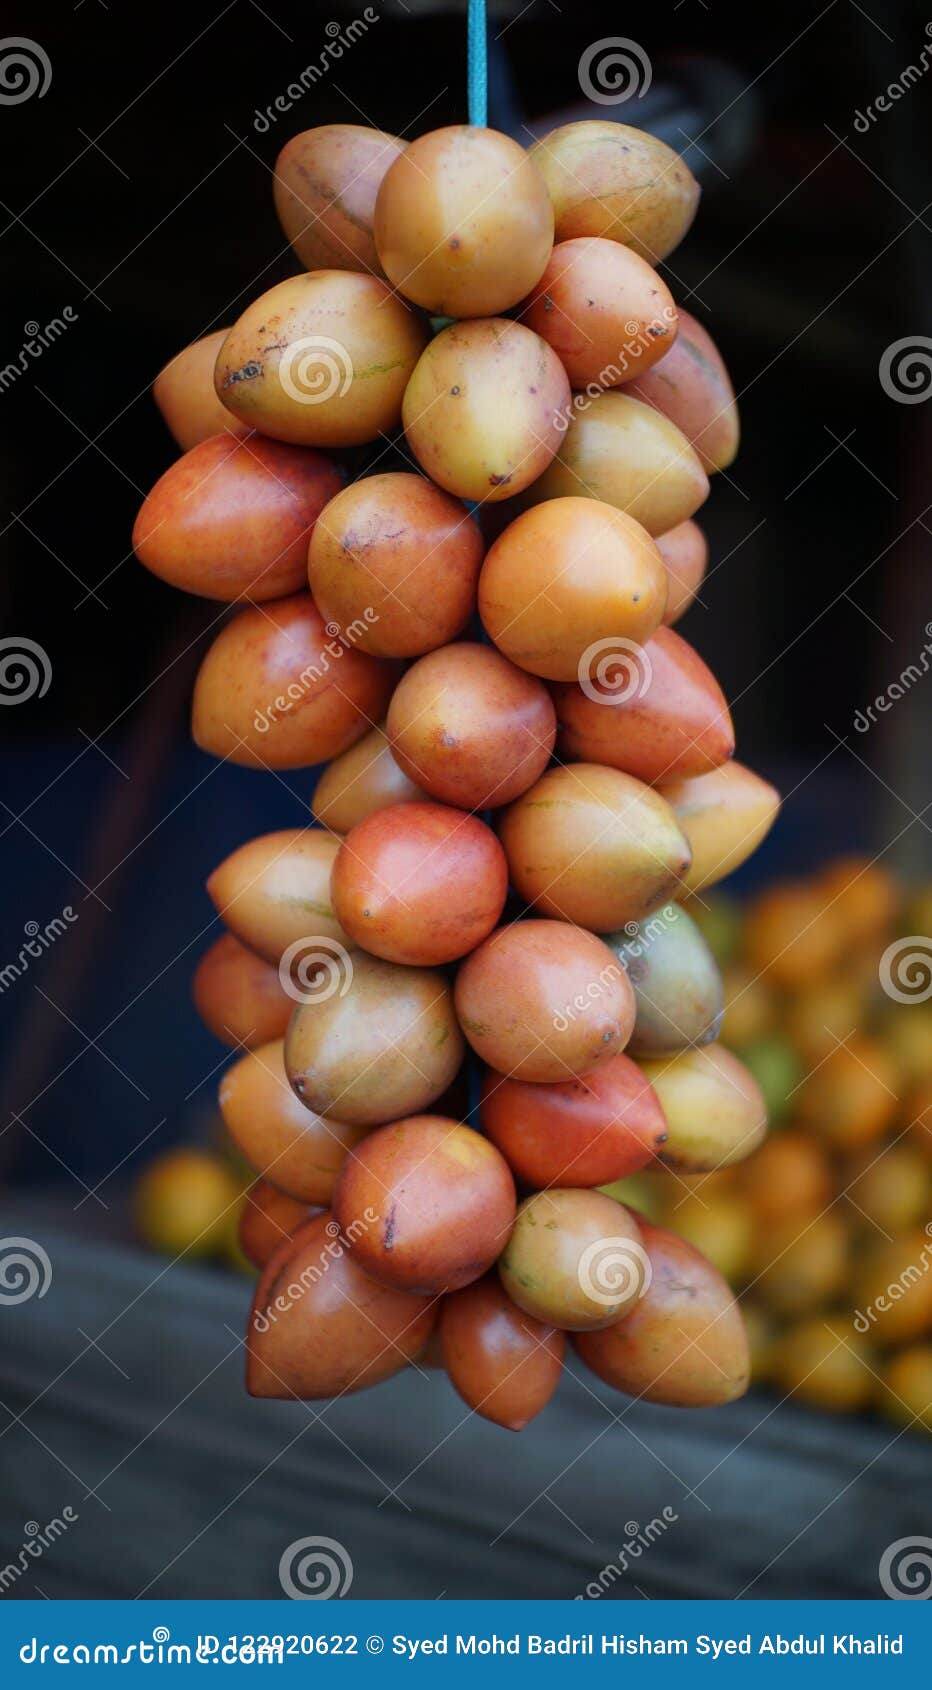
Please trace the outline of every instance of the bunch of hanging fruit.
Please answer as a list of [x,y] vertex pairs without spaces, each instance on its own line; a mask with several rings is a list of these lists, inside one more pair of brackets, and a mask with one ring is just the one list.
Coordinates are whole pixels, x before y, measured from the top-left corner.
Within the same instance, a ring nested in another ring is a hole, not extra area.
[[764,1097],[748,1068],[715,1041],[722,1011],[721,976],[689,906],[754,850],[779,808],[772,786],[734,760],[729,708],[709,668],[673,627],[696,595],[706,564],[706,539],[692,517],[738,446],[735,395],[706,329],[678,307],[656,268],[690,228],[700,190],[681,158],[647,133],[599,120],[558,129],[527,149],[488,127],[445,127],[409,143],[355,125],[315,128],[288,141],[276,164],[275,205],[303,272],[267,290],[232,326],[188,346],[156,379],[155,398],[182,452],[145,499],[133,536],[141,563],[175,587],[235,606],[205,654],[193,692],[193,738],[214,757],[275,771],[326,764],[311,798],[312,823],[241,843],[207,883],[226,930],[199,963],[194,994],[203,1021],[241,1054],[222,1079],[220,1105],[231,1136],[260,1177],[245,1212],[243,1247],[263,1267],[248,1328],[248,1389],[257,1396],[326,1398],[377,1383],[419,1358],[439,1360],[470,1407],[506,1427],[521,1428],[547,1403],[562,1369],[567,1334],[599,1378],[632,1395],[685,1406],[727,1402],[746,1389],[749,1353],[740,1312],[724,1279],[695,1247],[601,1189],[653,1163],[689,1176],[746,1158],[766,1132]]

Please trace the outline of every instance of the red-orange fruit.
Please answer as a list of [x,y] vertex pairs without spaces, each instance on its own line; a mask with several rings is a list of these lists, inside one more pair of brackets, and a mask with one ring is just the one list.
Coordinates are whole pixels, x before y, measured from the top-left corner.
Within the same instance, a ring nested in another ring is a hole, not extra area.
[[508,871],[503,849],[490,829],[478,818],[447,806],[416,802],[390,806],[371,815],[351,830],[336,854],[331,877],[331,892],[338,921],[353,942],[390,962],[434,967],[466,955],[494,929],[504,906],[508,884]]
[[379,187],[373,229],[380,261],[394,288],[432,313],[462,319],[485,319],[515,306],[541,276],[553,243],[553,213],[546,186],[520,142],[486,126],[450,125],[421,135],[392,164]]
[[220,1084],[218,1100],[226,1129],[246,1160],[279,1190],[310,1205],[329,1205],[336,1178],[348,1148],[360,1140],[368,1128],[318,1115],[306,1107],[291,1088],[284,1067],[282,1038],[278,1038],[245,1054],[225,1071]]
[[734,751],[734,732],[727,702],[714,676],[695,650],[673,630],[662,626],[638,651],[609,650],[602,673],[587,678],[587,690],[574,682],[555,685],[552,690],[557,713],[559,752],[566,760],[608,765],[652,785],[662,780],[701,774],[727,761]]
[[286,768],[316,764],[338,755],[362,736],[382,716],[395,679],[396,669],[331,637],[309,593],[301,593],[266,606],[244,609],[223,627],[204,656],[196,681],[192,709],[192,735],[201,749],[244,766]]
[[521,318],[556,351],[574,388],[617,386],[645,373],[669,352],[677,333],[678,315],[670,290],[650,264],[635,251],[612,240],[592,236],[558,242]]
[[668,584],[667,604],[663,619],[666,626],[673,626],[696,599],[706,571],[708,560],[708,545],[704,532],[694,520],[688,518],[655,539],[666,567]]
[[277,968],[250,951],[231,934],[223,933],[201,957],[192,984],[195,1006],[200,1018],[216,1037],[234,1048],[241,1045],[251,1048],[283,1036],[295,1005],[282,987]]
[[238,1237],[242,1252],[255,1267],[263,1268],[284,1242],[290,1239],[314,1212],[306,1203],[284,1193],[264,1179],[259,1179],[246,1191],[239,1220]]
[[304,1400],[331,1398],[372,1386],[400,1371],[421,1351],[437,1321],[434,1301],[396,1291],[369,1278],[358,1265],[331,1216],[326,1212],[311,1219],[271,1257],[258,1283],[247,1329],[247,1390],[252,1396]]
[[364,125],[328,123],[290,137],[276,159],[273,187],[274,204],[283,229],[305,271],[324,269],[363,271],[382,275],[372,231],[376,197],[385,172],[405,148],[405,142],[392,135]]
[[641,1219],[641,1230],[652,1270],[648,1288],[626,1318],[607,1328],[579,1334],[574,1341],[582,1360],[606,1383],[636,1398],[673,1405],[699,1407],[731,1402],[745,1393],[749,1382],[749,1352],[742,1316],[732,1292],[719,1272],[687,1240]]
[[154,575],[185,591],[228,602],[247,595],[254,600],[268,600],[292,593],[304,584],[308,544],[320,511],[342,486],[342,473],[321,453],[255,437],[242,441],[221,432],[201,442],[172,464],[151,490],[140,509],[132,533],[136,556]]
[[349,1153],[337,1182],[333,1203],[334,1215],[351,1244],[355,1262],[372,1277],[399,1290],[435,1294],[459,1289],[481,1276],[492,1265],[508,1241],[515,1214],[516,1198],[513,1178],[505,1160],[495,1146],[468,1126],[440,1116],[422,1114],[379,1127]]
[[620,1053],[585,1077],[552,1084],[530,1083],[488,1071],[483,1084],[481,1108],[482,1128],[504,1155],[518,1181],[527,1188],[601,1186],[622,1179],[650,1163],[666,1141],[667,1126],[658,1097],[635,1063]]
[[478,526],[460,502],[419,475],[395,472],[361,478],[331,500],[315,527],[308,555],[308,578],[315,601],[325,619],[351,635],[359,649],[376,656],[404,658],[420,655],[456,638],[473,612],[483,545]]
[[209,437],[225,430],[233,436],[242,437],[250,434],[250,428],[228,411],[216,394],[213,377],[217,356],[228,332],[222,329],[203,337],[182,350],[160,371],[152,386],[153,397],[167,427],[178,445],[185,452]]
[[708,473],[724,469],[733,462],[738,450],[740,431],[738,412],[733,389],[727,369],[715,343],[701,323],[685,310],[679,310],[679,334],[675,343],[658,364],[638,376],[629,390],[673,421],[692,444]]
[[445,1299],[438,1326],[444,1365],[456,1390],[471,1409],[504,1428],[519,1432],[547,1405],[556,1388],[562,1371],[565,1342],[564,1334],[528,1315],[510,1300],[496,1275],[491,1274]]
[[607,946],[595,934],[561,921],[528,920],[498,929],[461,964],[455,988],[455,1005],[461,1028],[478,1055],[497,1072],[536,1082],[556,1082],[587,1074],[623,1049],[632,1033],[635,1015],[635,997],[626,973]]
[[522,668],[551,680],[572,681],[605,651],[626,651],[650,638],[660,624],[666,600],[667,574],[656,546],[639,521],[594,498],[569,496],[544,501],[515,518],[490,548],[480,574],[478,602],[483,625],[500,652]]
[[463,641],[424,656],[407,671],[392,696],[386,727],[392,754],[406,776],[435,799],[470,811],[507,804],[533,784],[549,763],[556,735],[555,710],[544,683],[515,666],[493,648]]

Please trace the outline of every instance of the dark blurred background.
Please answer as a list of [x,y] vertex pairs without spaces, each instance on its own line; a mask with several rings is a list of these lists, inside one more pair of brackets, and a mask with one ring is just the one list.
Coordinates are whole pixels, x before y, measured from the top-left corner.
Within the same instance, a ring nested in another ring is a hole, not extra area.
[[[303,821],[313,780],[303,771],[275,779],[211,762],[187,743],[186,715],[193,678],[217,607],[174,593],[134,563],[128,540],[139,501],[175,453],[147,390],[160,367],[187,342],[232,320],[251,298],[297,268],[273,214],[270,170],[289,135],[325,121],[369,122],[409,136],[465,116],[464,7],[375,6],[376,22],[310,91],[271,124],[256,118],[362,7],[231,0],[225,7],[139,9],[84,0],[73,8],[8,8],[6,29],[39,41],[53,70],[44,96],[1,106],[4,312],[0,364],[16,361],[28,337],[70,308],[67,328],[0,389],[4,465],[0,636],[38,640],[52,663],[46,694],[3,711],[1,960],[18,955],[27,925],[74,910],[70,929],[1,998],[0,1169],[32,1179],[97,1183],[190,1129],[191,1116],[210,1111],[221,1050],[193,1019],[189,974],[216,929],[203,878],[230,849],[254,833]],[[918,79],[876,122],[856,118],[928,43],[921,7],[878,0],[757,9],[687,0],[635,9],[536,0],[492,9],[491,121],[523,138],[566,115],[612,117],[654,129],[686,155],[705,190],[697,224],[666,270],[675,296],[705,322],[725,352],[740,399],[745,444],[701,514],[712,543],[712,573],[683,629],[716,671],[734,708],[740,756],[788,793],[785,815],[744,879],[808,867],[847,846],[869,847],[909,870],[927,865],[928,684],[923,681],[869,734],[853,730],[854,715],[921,653],[930,612],[929,406],[895,402],[881,387],[877,365],[891,341],[930,334],[929,80]],[[630,30],[654,65],[650,92],[616,106],[594,106],[581,97],[576,64],[590,42]]]

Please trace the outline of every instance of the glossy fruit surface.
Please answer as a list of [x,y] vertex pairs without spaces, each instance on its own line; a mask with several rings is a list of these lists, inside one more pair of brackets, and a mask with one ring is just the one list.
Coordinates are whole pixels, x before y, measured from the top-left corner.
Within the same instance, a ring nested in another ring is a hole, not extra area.
[[246,945],[276,966],[287,948],[303,939],[330,939],[345,944],[349,941],[333,910],[330,892],[331,871],[339,848],[337,841],[322,829],[285,830],[263,835],[239,847],[214,870],[207,882],[208,893],[227,927]]
[[611,952],[595,935],[562,922],[530,920],[499,928],[460,965],[455,991],[456,1010],[465,1035],[480,1057],[498,1072],[532,1081],[555,1082],[587,1074],[625,1047],[634,1022],[634,999],[628,980]]
[[367,126],[352,124],[329,124],[310,129],[289,138],[276,159],[273,187],[275,206],[281,225],[304,270],[349,270],[382,275],[372,231],[377,192],[388,168],[405,149],[405,143],[394,136]]
[[477,502],[496,502],[521,492],[544,471],[560,445],[570,396],[569,382],[558,358],[542,339],[523,325],[494,316],[452,324],[435,336],[421,356],[404,393],[403,422],[408,444],[423,469],[436,483],[461,499]]
[[575,1342],[581,1358],[604,1382],[638,1399],[689,1407],[709,1406],[732,1401],[746,1393],[749,1381],[749,1358],[746,1334],[738,1305],[723,1277],[693,1246],[666,1229],[642,1221],[642,1233],[651,1266],[650,1285],[627,1318],[604,1331],[581,1335]]
[[464,641],[424,656],[407,671],[393,694],[387,720],[387,733],[392,754],[406,776],[437,800],[469,811],[505,805],[532,785],[548,764],[557,732],[553,705],[544,683],[516,667],[494,649]]
[[436,1310],[432,1300],[398,1292],[369,1278],[358,1266],[330,1214],[313,1217],[271,1258],[258,1284],[247,1330],[247,1389],[252,1396],[306,1400],[335,1397],[371,1386],[399,1371],[423,1348],[436,1322]]
[[471,1409],[497,1424],[515,1431],[522,1430],[546,1405],[556,1389],[562,1371],[565,1340],[563,1334],[529,1316],[512,1302],[493,1273],[445,1299],[441,1312],[439,1329],[444,1365],[456,1390]]
[[195,685],[192,709],[192,735],[201,749],[245,766],[287,768],[316,764],[347,750],[383,714],[395,677],[395,669],[331,636],[309,593],[300,593],[265,606],[242,610],[221,629],[202,660]]
[[251,1048],[284,1035],[294,1004],[282,987],[277,969],[243,945],[230,933],[223,933],[203,954],[197,966],[192,985],[195,1007],[200,1018],[214,1035],[227,1045]]
[[534,502],[568,496],[597,499],[635,518],[651,535],[660,536],[692,516],[709,494],[708,478],[694,449],[674,423],[642,401],[621,390],[575,397],[556,457],[542,473],[526,497]]
[[381,262],[390,281],[402,294],[434,314],[459,318],[487,318],[512,308],[535,285],[547,262],[553,241],[553,212],[545,183],[521,146],[509,137],[489,128],[461,125],[435,130],[415,139],[391,167],[380,188],[375,210],[375,240]]
[[508,872],[503,850],[492,831],[479,818],[448,806],[414,802],[382,809],[351,830],[335,857],[331,885],[335,912],[350,940],[390,962],[436,967],[469,953],[492,931],[501,915],[508,889]]
[[714,341],[702,324],[687,311],[679,311],[679,330],[675,343],[660,361],[643,373],[639,372],[631,390],[639,398],[652,405],[677,425],[694,447],[708,473],[729,468],[737,453],[740,435],[738,412],[733,389],[727,369]]
[[521,1204],[508,1245],[499,1262],[500,1279],[508,1296],[531,1316],[566,1331],[582,1331],[606,1326],[629,1315],[643,1293],[648,1266],[639,1225],[633,1215],[613,1199],[597,1191],[555,1188],[532,1195]]
[[766,1105],[757,1082],[738,1058],[718,1043],[686,1050],[677,1055],[643,1060],[640,1067],[657,1092],[668,1125],[668,1137],[661,1156],[666,1165],[687,1174],[721,1168],[750,1156],[764,1137],[767,1125]]
[[603,936],[626,970],[636,1001],[636,1022],[629,1045],[629,1054],[642,1058],[708,1044],[718,1036],[723,1010],[721,977],[709,947],[695,923],[681,907],[670,903],[640,922],[629,922],[625,928]]
[[398,1289],[436,1295],[458,1289],[480,1277],[492,1265],[507,1242],[514,1219],[516,1201],[513,1178],[503,1157],[494,1145],[467,1126],[442,1116],[422,1115],[396,1121],[373,1132],[348,1155],[334,1193],[334,1215],[351,1242],[354,1258],[369,1275]]
[[314,529],[308,556],[308,580],[319,611],[361,650],[383,657],[413,657],[447,644],[459,634],[472,613],[483,547],[479,529],[462,504],[418,475],[394,472],[362,478],[331,499]]
[[529,1188],[601,1186],[622,1179],[653,1161],[666,1140],[666,1123],[656,1094],[635,1064],[623,1053],[609,1059],[586,1077],[552,1084],[531,1083],[488,1070],[482,1088],[481,1118],[484,1131],[501,1150],[520,1183]]
[[667,144],[645,131],[616,122],[587,120],[566,124],[548,133],[531,147],[529,155],[544,177],[554,208],[557,242],[581,236],[602,236],[630,247],[654,265],[674,250],[692,224],[701,191],[689,168]]
[[452,1082],[461,1064],[464,1046],[453,1008],[452,994],[441,973],[396,965],[357,951],[345,959],[341,979],[334,975],[325,988],[329,993],[298,1005],[285,1040],[285,1066],[291,1085],[309,1110],[355,1124],[374,1125],[411,1115],[430,1106]]
[[342,474],[323,454],[256,437],[243,441],[219,432],[192,448],[170,466],[144,500],[133,529],[135,555],[155,575],[182,590],[229,602],[246,595],[254,601],[278,598],[305,585],[307,547],[320,511],[342,486]]
[[734,752],[734,728],[725,698],[713,674],[694,649],[673,630],[662,626],[640,648],[613,638],[605,639],[599,658],[582,685],[573,680],[553,689],[558,721],[558,745],[565,760],[606,764],[652,784],[703,773],[727,761]]
[[338,270],[319,270],[282,281],[250,305],[229,332],[217,360],[215,388],[223,403],[243,421],[275,439],[311,446],[348,446],[373,440],[398,424],[404,390],[426,340],[425,331],[417,316],[377,277]]
[[688,891],[704,890],[732,872],[751,855],[772,827],[780,808],[780,796],[774,787],[743,765],[733,759],[704,774],[667,780],[661,789],[689,843],[693,860],[684,880]]
[[708,543],[702,529],[694,521],[686,519],[655,539],[667,570],[668,580],[667,604],[663,620],[665,625],[672,626],[682,617],[698,596],[708,565]]
[[331,1199],[336,1177],[349,1150],[369,1129],[315,1115],[295,1096],[284,1069],[284,1041],[280,1037],[241,1056],[222,1076],[218,1100],[226,1128],[245,1158],[271,1185],[306,1204],[327,1205]]
[[678,314],[668,287],[653,268],[633,250],[606,238],[583,237],[558,243],[523,312],[522,320],[545,340],[559,356],[575,389],[592,384],[606,389],[632,380],[666,357],[677,336]]
[[152,385],[153,397],[167,427],[184,453],[211,436],[226,430],[235,437],[249,434],[249,427],[232,414],[216,395],[213,378],[217,355],[229,331],[223,328],[203,337],[182,350],[163,368]]
[[352,746],[328,764],[317,783],[311,801],[311,808],[318,822],[335,833],[344,834],[368,816],[387,806],[423,799],[426,795],[400,769],[391,751],[384,728],[374,727]]
[[245,1193],[239,1219],[238,1240],[242,1252],[255,1267],[262,1268],[282,1245],[292,1237],[309,1218],[309,1209],[307,1204],[283,1192],[267,1181],[259,1178]]
[[622,772],[586,762],[553,767],[507,809],[499,831],[515,889],[541,913],[604,932],[641,918],[676,893],[690,864],[689,848],[668,805],[658,793]]
[[656,546],[640,524],[624,514],[591,498],[563,497],[533,507],[513,520],[487,553],[479,581],[479,609],[484,626],[497,647],[516,665],[551,680],[574,681],[582,674],[588,680],[592,667],[604,660],[605,652],[627,654],[633,645],[648,640],[660,623],[666,602],[666,573]]

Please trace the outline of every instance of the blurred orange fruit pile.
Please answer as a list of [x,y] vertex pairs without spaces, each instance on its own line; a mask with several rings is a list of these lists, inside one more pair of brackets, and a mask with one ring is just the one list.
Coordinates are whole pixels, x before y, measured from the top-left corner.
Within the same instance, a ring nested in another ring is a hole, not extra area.
[[713,1261],[737,1290],[751,1339],[754,1378],[778,1392],[839,1413],[874,1409],[901,1425],[932,1431],[932,884],[910,891],[879,862],[845,857],[809,878],[772,885],[744,906],[713,892],[690,908],[723,969],[725,1009],[721,1038],[755,1076],[768,1102],[772,1134],[740,1167],[684,1178],[669,1172],[642,1172],[612,1192],[674,1228]]

